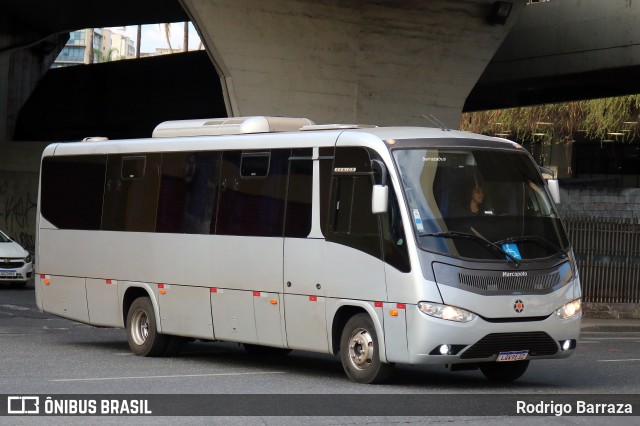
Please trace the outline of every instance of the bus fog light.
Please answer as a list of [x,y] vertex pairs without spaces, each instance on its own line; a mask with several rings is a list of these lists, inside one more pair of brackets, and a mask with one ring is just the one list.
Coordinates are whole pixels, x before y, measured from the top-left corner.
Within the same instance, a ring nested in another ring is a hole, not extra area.
[[573,349],[577,348],[576,347],[576,343],[577,343],[575,339],[567,339],[569,340],[559,341],[559,342],[561,349],[561,350],[565,351]]
[[441,355],[446,355],[450,353],[450,346],[445,344],[439,347],[439,351]]
[[418,308],[425,314],[433,317],[451,321],[462,322],[469,322],[475,319],[477,315],[473,313],[457,307],[435,303],[427,302],[418,302]]
[[563,319],[568,319],[576,316],[581,313],[581,299],[577,299],[567,303],[560,308],[556,312],[557,316]]

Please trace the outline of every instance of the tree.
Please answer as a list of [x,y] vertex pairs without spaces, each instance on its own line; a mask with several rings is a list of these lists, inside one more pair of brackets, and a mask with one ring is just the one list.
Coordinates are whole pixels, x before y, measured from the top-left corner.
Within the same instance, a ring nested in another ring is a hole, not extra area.
[[189,22],[184,22],[184,27],[183,42],[183,47],[182,51],[187,53],[188,49],[189,37]]
[[136,59],[138,59],[140,58],[141,50],[141,36],[142,34],[141,25],[137,25],[136,45]]
[[94,29],[89,27],[86,31],[85,45],[86,43],[85,52],[85,64],[94,64],[94,47],[93,49],[94,41]]

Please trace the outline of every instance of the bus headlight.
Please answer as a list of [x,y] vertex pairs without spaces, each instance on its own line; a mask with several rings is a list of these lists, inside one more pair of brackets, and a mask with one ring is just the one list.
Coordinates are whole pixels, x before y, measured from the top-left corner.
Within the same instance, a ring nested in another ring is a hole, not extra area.
[[568,319],[580,314],[581,312],[581,299],[576,299],[576,300],[569,302],[565,304],[560,308],[556,312],[557,316],[563,319]]
[[418,307],[422,312],[430,316],[441,319],[459,322],[469,322],[475,319],[477,315],[463,309],[452,306],[429,302],[419,302]]

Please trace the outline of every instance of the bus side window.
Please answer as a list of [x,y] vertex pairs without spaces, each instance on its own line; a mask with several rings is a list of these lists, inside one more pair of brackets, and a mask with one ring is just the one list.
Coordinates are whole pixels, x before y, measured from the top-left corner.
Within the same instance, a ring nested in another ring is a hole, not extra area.
[[101,230],[118,231],[155,232],[156,218],[160,180],[160,153],[152,154],[108,155],[102,223]]
[[263,150],[257,151],[224,151],[222,155],[219,202],[217,207],[216,228],[216,235],[260,236],[279,237],[283,235],[288,166],[291,149],[275,149],[268,151]]
[[312,153],[312,149],[308,148],[302,149],[294,149],[291,157],[289,161],[289,168],[285,221],[286,219],[284,237],[303,238],[308,236],[311,230],[312,212],[312,200],[313,160],[311,160]]

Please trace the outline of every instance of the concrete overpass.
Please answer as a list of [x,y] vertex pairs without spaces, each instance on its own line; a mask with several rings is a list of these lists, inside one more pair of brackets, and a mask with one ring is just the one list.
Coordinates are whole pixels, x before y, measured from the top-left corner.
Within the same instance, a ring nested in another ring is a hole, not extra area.
[[[537,102],[552,100],[564,75],[572,79],[574,92],[588,94],[590,89],[574,76],[635,67],[640,60],[634,49],[640,39],[640,31],[632,24],[640,11],[640,3],[621,0],[558,0],[526,6],[526,0],[512,0],[510,15],[503,24],[491,19],[496,3],[492,0],[404,0],[393,2],[382,0],[110,0],[109,7],[99,8],[85,0],[3,0],[0,4],[0,208],[0,227],[18,236],[23,234],[27,245],[32,237],[39,154],[46,141],[75,139],[98,134],[113,137],[149,136],[155,123],[169,119],[258,114],[306,116],[320,123],[344,122],[430,125],[421,114],[433,114],[452,127],[456,127],[466,101],[468,109],[487,107],[497,104],[515,106],[538,93]],[[49,72],[49,66],[66,41],[69,31],[82,28],[179,21],[191,18],[206,45],[206,62],[199,53],[178,55],[160,60],[125,61]],[[635,91],[634,83],[617,78],[618,92],[603,90],[590,92],[600,96]],[[113,76],[138,76],[121,90],[114,90]],[[498,96],[503,87],[514,87],[512,96]],[[514,33],[498,49],[513,27]],[[552,90],[537,90],[549,83]]]
[[640,3],[622,0],[552,0],[530,5],[523,10],[516,24],[490,62],[466,101],[465,110],[493,109],[640,93]]

